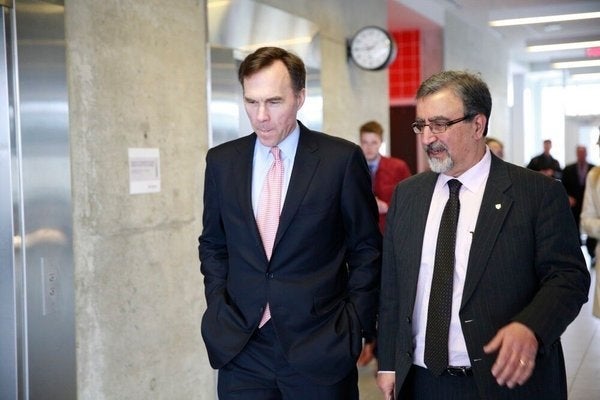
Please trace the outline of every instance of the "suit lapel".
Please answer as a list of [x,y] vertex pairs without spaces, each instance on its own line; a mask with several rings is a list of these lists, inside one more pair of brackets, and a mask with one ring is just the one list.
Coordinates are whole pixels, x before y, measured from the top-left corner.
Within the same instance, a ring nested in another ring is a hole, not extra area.
[[253,164],[254,148],[256,140],[256,134],[253,133],[237,143],[236,149],[239,155],[236,161],[238,165],[236,168],[240,173],[234,175],[235,179],[231,184],[232,189],[235,190],[235,194],[245,217],[246,222],[248,225],[248,231],[251,232],[253,237],[260,248],[263,247],[262,242],[256,221],[252,204],[252,176]]
[[274,249],[290,225],[295,214],[304,197],[313,178],[319,162],[318,149],[318,145],[314,138],[314,134],[300,123],[300,135],[289,185],[282,211],[274,245]]
[[[423,176],[423,181],[418,184],[416,192],[403,202],[400,206],[406,209],[402,216],[408,220],[401,223],[402,228],[395,232],[394,236],[395,240],[396,253],[407,258],[406,265],[411,266],[407,270],[405,275],[399,276],[399,287],[406,292],[405,297],[412,302],[410,308],[412,310],[416,296],[417,285],[421,263],[424,234],[434,189],[438,178],[439,174],[431,172],[425,172]],[[410,231],[406,232],[406,227],[410,227]],[[406,249],[415,249],[415,251],[406,251]]]
[[514,201],[504,193],[512,185],[505,163],[495,157],[492,157],[492,162],[483,197],[471,246],[463,295],[462,304],[464,305],[472,295],[487,265],[493,247],[500,232],[505,219]]

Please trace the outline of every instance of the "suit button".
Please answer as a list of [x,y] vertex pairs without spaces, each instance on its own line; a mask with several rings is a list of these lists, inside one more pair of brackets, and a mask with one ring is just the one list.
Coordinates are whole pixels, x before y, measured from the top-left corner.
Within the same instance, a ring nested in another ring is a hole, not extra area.
[[407,324],[411,324],[411,317],[406,317],[406,322]]
[[273,279],[274,275],[273,273],[266,273],[267,280],[268,279]]

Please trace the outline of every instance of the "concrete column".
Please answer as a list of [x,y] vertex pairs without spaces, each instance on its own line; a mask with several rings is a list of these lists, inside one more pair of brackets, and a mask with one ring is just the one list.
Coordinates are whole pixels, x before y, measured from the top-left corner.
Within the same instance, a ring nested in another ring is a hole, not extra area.
[[[183,0],[168,2],[157,0],[65,0],[70,117],[70,132],[72,167],[78,393],[78,399],[215,399],[214,374],[208,363],[199,328],[201,315],[205,306],[196,246],[201,227],[201,212],[204,158],[207,148],[207,138],[205,1]],[[128,148],[156,148],[160,151],[161,189],[157,194],[129,194]]]

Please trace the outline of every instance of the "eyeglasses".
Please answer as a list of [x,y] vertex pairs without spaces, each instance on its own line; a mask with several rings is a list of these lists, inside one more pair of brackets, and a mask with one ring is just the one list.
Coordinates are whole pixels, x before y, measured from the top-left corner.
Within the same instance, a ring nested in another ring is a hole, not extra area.
[[422,134],[426,126],[428,126],[433,134],[441,134],[445,132],[448,127],[463,121],[475,117],[471,113],[460,118],[453,120],[445,122],[441,122],[435,121],[428,124],[421,122],[415,122],[411,125],[413,130],[416,134]]

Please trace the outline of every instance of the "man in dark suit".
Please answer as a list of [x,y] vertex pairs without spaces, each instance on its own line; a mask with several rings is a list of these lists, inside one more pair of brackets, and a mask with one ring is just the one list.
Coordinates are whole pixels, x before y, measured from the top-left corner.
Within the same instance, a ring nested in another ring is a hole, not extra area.
[[[417,94],[415,131],[420,137],[432,170],[408,178],[397,186],[389,211],[384,239],[378,342],[378,385],[388,399],[567,399],[565,370],[560,337],[586,302],[590,279],[579,244],[578,235],[563,186],[558,181],[503,161],[490,153],[484,144],[492,102],[488,87],[477,75],[459,71],[447,71],[432,76],[422,83]],[[448,247],[448,227],[439,223],[446,220],[446,202],[450,203],[449,185],[460,210],[454,214],[454,242]],[[431,285],[443,279],[439,274],[450,263],[448,291],[431,290]],[[447,325],[428,323],[442,316],[427,313],[433,308],[439,309],[441,303],[447,313]],[[437,254],[439,248],[450,249],[451,256]]]
[[[562,182],[569,197],[569,201],[573,215],[576,221],[579,230],[580,224],[580,217],[585,189],[587,175],[589,170],[595,166],[587,161],[587,147],[579,145],[576,149],[576,162],[568,165],[564,168],[562,176]],[[596,239],[588,237],[585,243],[588,252],[591,258],[594,259],[595,253]]]
[[547,139],[543,141],[543,153],[540,154],[532,158],[526,167],[529,169],[540,172],[548,176],[553,177],[557,179],[561,179],[562,172],[560,164],[550,153],[552,146],[551,140]]
[[[218,390],[220,400],[239,399],[318,399],[339,400],[358,399],[356,362],[362,347],[362,340],[374,338],[379,284],[381,237],[377,223],[377,210],[366,162],[359,146],[345,140],[309,130],[295,118],[305,99],[305,66],[298,57],[280,48],[259,48],[241,63],[238,75],[243,88],[244,104],[255,133],[211,149],[207,154],[204,199],[203,231],[199,239],[199,249],[207,306],[202,322],[202,332],[211,365],[219,370]],[[258,225],[263,182],[270,182],[267,173],[275,158],[274,147],[280,150],[283,173],[280,215],[272,249],[268,249]]]
[[393,157],[386,157],[381,155],[380,150],[383,143],[383,127],[376,121],[369,121],[362,125],[359,130],[360,136],[360,144],[368,164],[372,179],[373,191],[376,197],[379,214],[379,224],[382,234],[385,228],[385,220],[390,201],[395,187],[398,183],[411,175],[410,169],[408,165],[404,160]]

